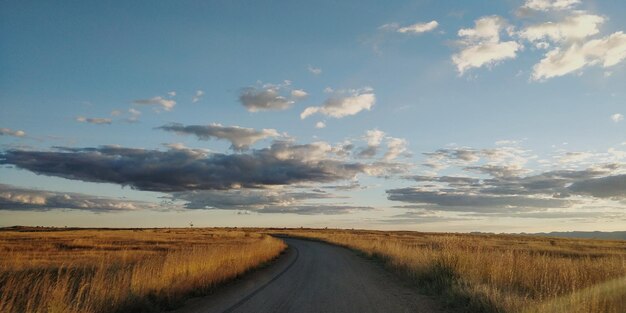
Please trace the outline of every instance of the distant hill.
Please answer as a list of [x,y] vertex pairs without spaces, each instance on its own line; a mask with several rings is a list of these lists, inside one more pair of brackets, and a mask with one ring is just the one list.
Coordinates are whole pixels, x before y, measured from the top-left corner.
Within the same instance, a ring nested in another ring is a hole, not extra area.
[[555,232],[543,233],[523,234],[526,235],[544,236],[553,237],[580,238],[587,239],[599,239],[622,240],[626,240],[626,231],[603,232],[599,231],[592,231],[588,232],[580,231],[573,231],[569,232]]

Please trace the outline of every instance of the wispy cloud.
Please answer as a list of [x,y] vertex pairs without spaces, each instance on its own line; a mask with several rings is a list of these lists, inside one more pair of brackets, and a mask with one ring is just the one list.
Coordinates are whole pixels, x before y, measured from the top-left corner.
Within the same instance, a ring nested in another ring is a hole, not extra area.
[[24,131],[20,130],[13,130],[9,128],[0,128],[0,136],[6,136],[21,137],[25,137],[26,135],[26,133]]
[[266,129],[258,130],[237,126],[224,126],[220,124],[200,125],[189,125],[187,126],[177,123],[162,126],[157,128],[167,131],[174,132],[178,134],[190,134],[195,136],[202,140],[207,140],[211,138],[227,140],[231,142],[231,149],[240,151],[247,149],[253,144],[260,140],[268,138],[285,137],[288,135],[284,134],[280,134],[276,129]]
[[171,111],[174,107],[176,105],[176,101],[171,99],[164,98],[160,96],[156,96],[148,99],[138,99],[133,101],[134,104],[139,105],[145,105],[152,106],[163,109],[163,110],[167,111]]
[[192,99],[192,103],[196,103],[199,102],[204,95],[205,94],[204,91],[200,90],[197,90],[195,94]]
[[77,118],[76,116],[76,121],[83,123],[87,123],[99,125],[109,125],[112,123],[112,119],[108,118],[92,118],[80,116],[78,116]]
[[320,106],[307,107],[300,115],[301,119],[304,119],[314,114],[321,114],[335,118],[342,118],[348,116],[355,115],[364,110],[371,110],[375,103],[376,98],[372,88],[364,88],[360,89],[354,90],[335,91],[333,95]]
[[320,75],[322,73],[322,69],[317,67],[311,66],[313,65],[309,65],[308,64],[307,69],[311,74],[318,75]]

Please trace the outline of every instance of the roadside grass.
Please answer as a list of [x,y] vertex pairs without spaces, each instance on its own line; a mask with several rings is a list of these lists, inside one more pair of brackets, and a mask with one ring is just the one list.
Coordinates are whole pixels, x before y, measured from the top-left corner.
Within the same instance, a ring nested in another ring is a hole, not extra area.
[[626,241],[550,238],[510,235],[464,234],[334,230],[291,229],[287,230],[272,230],[272,232],[325,241],[354,249],[379,260],[387,267],[409,280],[424,292],[435,296],[449,307],[469,312],[518,312],[523,313],[546,312],[599,313],[622,313],[626,307]]
[[69,230],[53,230],[21,229],[0,231],[0,312],[92,313],[99,312],[150,312],[178,307],[188,297],[208,294],[217,286],[234,278],[277,257],[287,246],[280,240],[251,230],[207,229]]

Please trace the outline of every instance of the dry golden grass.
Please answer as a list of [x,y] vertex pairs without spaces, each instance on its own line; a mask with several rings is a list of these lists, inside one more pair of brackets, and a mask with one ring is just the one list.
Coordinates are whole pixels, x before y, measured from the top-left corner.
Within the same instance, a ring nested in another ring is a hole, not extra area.
[[286,247],[282,241],[253,231],[218,229],[155,229],[133,230],[59,230],[35,231],[34,230],[23,231],[0,231],[0,312],[74,312],[78,313],[105,312],[146,312],[174,307],[180,304],[189,296],[207,294],[216,286],[277,257]]
[[407,232],[348,231],[344,230],[285,230],[280,232],[295,236],[313,238],[349,247],[381,260],[388,267],[409,279],[426,292],[435,295],[451,306],[470,312],[519,312],[624,313],[626,306],[626,241],[611,241],[551,238],[505,235],[445,234]]

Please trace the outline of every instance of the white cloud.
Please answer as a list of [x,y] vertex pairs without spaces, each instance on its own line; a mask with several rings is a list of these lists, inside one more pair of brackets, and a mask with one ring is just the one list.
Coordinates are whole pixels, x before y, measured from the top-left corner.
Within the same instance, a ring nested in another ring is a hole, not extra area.
[[197,103],[203,96],[205,94],[204,91],[200,90],[197,90],[193,98],[192,99],[192,103]]
[[291,91],[291,95],[292,97],[297,99],[304,98],[308,96],[308,93],[301,89],[296,89]]
[[604,23],[605,19],[601,16],[590,14],[580,13],[566,17],[563,21],[558,22],[550,22],[533,25],[526,28],[519,33],[520,37],[532,42],[547,39],[551,40],[555,42],[570,41],[580,40],[599,33],[599,26]]
[[[458,71],[462,76],[468,69],[481,67],[487,65],[493,65],[504,60],[515,58],[517,52],[524,47],[515,41],[500,41],[500,32],[507,27],[506,21],[502,18],[498,16],[488,16],[475,20],[475,28],[460,29],[457,36],[461,37],[460,43],[463,47],[460,52],[452,56],[452,61],[456,66]],[[512,31],[507,29],[509,33]]]
[[363,89],[338,92],[325,101],[325,102],[322,106],[312,107],[307,107],[300,115],[301,119],[304,119],[314,114],[318,113],[337,118],[342,118],[346,116],[354,115],[364,110],[371,110],[374,104],[376,99],[372,88],[363,88]]
[[620,31],[599,39],[591,40],[583,44],[575,43],[564,49],[558,47],[548,52],[542,60],[533,67],[533,80],[540,80],[565,75],[581,69],[587,66],[595,65],[599,65],[606,68],[616,65],[626,58],[626,34]]
[[142,99],[134,100],[133,103],[139,105],[147,105],[160,107],[166,111],[171,111],[174,107],[176,105],[176,101],[170,99],[166,99],[160,96],[158,96],[148,99]]
[[382,141],[383,137],[384,138],[385,134],[384,132],[377,129],[367,130],[364,139],[367,142],[368,146],[379,146]]
[[541,11],[562,10],[569,9],[576,5],[580,3],[580,0],[527,0],[521,8],[524,8]]
[[439,24],[438,23],[438,22],[434,20],[426,23],[417,23],[409,26],[397,28],[397,32],[402,33],[407,33],[420,34],[422,33],[431,31],[437,28]]
[[311,73],[315,75],[318,75],[322,73],[322,69],[315,67],[311,66],[313,65],[308,65],[307,70]]
[[322,129],[320,128],[325,128],[326,126],[326,125],[323,121],[319,121],[315,124],[315,128]]
[[132,123],[137,122],[140,115],[141,115],[141,111],[138,110],[133,108],[129,108],[128,112],[130,116],[126,119],[127,122],[131,122]]
[[291,90],[290,86],[291,82],[287,80],[280,84],[265,84],[259,87],[247,87],[242,89],[239,98],[240,102],[246,107],[249,112],[253,112],[273,110],[285,110],[292,106],[296,101],[302,99],[297,95],[307,94],[304,90],[299,89]]
[[112,123],[112,120],[108,118],[90,118],[81,116],[77,116],[79,117],[76,117],[76,121],[83,123],[88,123],[101,125],[103,124],[107,124],[107,125]]
[[624,120],[624,115],[619,113],[618,113],[611,115],[611,120],[616,123],[620,122]]
[[176,91],[171,91],[167,93],[168,95],[168,96],[172,97],[176,96],[177,92],[176,94]]
[[114,111],[111,111],[110,115],[113,116],[117,116],[121,115],[121,111],[117,110],[112,110]]
[[24,131],[20,130],[14,130],[7,128],[0,128],[0,135],[5,135],[17,137],[22,137],[26,136],[26,133]]
[[485,65],[493,65],[503,60],[515,58],[517,51],[521,49],[521,45],[514,41],[506,41],[508,42],[492,43],[481,43],[467,48],[463,50],[458,54],[455,54],[452,59],[461,75],[468,69],[481,67]]
[[388,161],[394,160],[395,159],[407,150],[407,142],[405,139],[390,137],[387,141],[387,146],[388,150],[387,151],[383,157],[383,160]]

